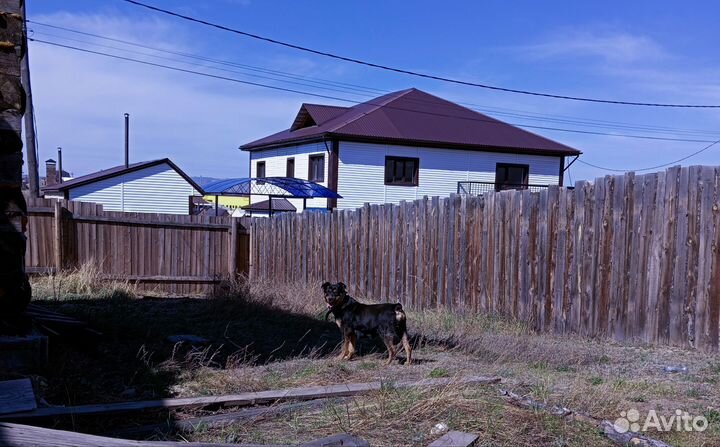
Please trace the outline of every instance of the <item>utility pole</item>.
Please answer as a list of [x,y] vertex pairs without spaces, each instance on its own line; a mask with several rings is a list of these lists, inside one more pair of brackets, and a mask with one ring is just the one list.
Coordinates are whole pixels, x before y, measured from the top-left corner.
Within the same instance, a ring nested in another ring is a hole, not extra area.
[[26,158],[28,169],[29,185],[31,197],[40,197],[39,184],[39,178],[37,154],[37,143],[35,133],[35,123],[30,76],[28,43],[27,38],[26,8],[24,1],[21,6],[22,10],[21,14],[23,22],[23,35],[25,50],[24,56],[21,65],[21,82],[26,94],[26,105],[24,119]]

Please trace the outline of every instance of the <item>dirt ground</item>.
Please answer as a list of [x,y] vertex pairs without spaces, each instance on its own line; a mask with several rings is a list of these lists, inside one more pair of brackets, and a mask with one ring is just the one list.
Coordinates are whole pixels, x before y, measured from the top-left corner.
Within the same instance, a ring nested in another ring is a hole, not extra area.
[[[371,340],[362,341],[358,358],[346,363],[335,358],[340,340],[336,325],[322,320],[323,306],[318,290],[296,286],[280,290],[252,284],[215,299],[141,298],[129,296],[89,299],[73,294],[71,299],[62,299],[61,294],[37,297],[35,303],[88,321],[105,336],[96,341],[58,343],[52,351],[50,368],[33,378],[37,393],[51,405],[63,405],[220,394],[314,385],[477,375],[502,377],[501,385],[450,386],[433,389],[387,389],[360,397],[328,402],[314,409],[302,409],[275,417],[263,417],[221,428],[197,427],[193,433],[157,433],[152,438],[196,441],[297,443],[344,431],[367,439],[373,446],[425,446],[440,435],[430,433],[435,424],[444,423],[451,429],[478,433],[480,446],[613,446],[595,426],[509,405],[498,392],[504,388],[543,403],[565,407],[602,419],[616,421],[624,410],[637,409],[644,416],[651,409],[670,418],[677,408],[708,419],[709,427],[703,432],[650,431],[645,434],[677,446],[720,446],[720,355],[665,347],[633,346],[605,341],[530,333],[522,323],[475,315],[460,315],[434,311],[409,312],[409,328],[415,342],[415,363],[404,366],[402,353],[394,364],[386,367],[384,348]],[[184,419],[212,412],[177,412],[172,413],[86,418],[55,422],[55,426],[100,434],[119,429],[171,419]],[[195,347],[167,342],[168,335],[190,334],[206,338],[210,343]],[[688,373],[666,373],[664,366],[686,365]]]

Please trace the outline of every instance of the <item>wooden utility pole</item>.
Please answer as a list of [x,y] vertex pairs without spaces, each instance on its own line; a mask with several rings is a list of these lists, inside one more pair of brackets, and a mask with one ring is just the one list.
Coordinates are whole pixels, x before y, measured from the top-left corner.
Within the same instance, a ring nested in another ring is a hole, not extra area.
[[37,144],[35,134],[35,123],[30,76],[29,59],[29,54],[27,40],[26,9],[23,2],[22,8],[23,30],[25,51],[21,66],[21,81],[26,93],[26,106],[24,118],[25,141],[26,151],[25,151],[28,170],[30,197],[40,197],[39,184],[39,178],[37,154]]
[[24,310],[31,297],[30,287],[25,273],[24,260],[26,245],[25,230],[27,223],[27,206],[22,191],[22,150],[21,127],[26,98],[21,82],[21,60],[26,51],[23,15],[23,0],[0,0],[0,242],[0,311],[0,319],[11,325],[13,321],[17,321],[17,315]]

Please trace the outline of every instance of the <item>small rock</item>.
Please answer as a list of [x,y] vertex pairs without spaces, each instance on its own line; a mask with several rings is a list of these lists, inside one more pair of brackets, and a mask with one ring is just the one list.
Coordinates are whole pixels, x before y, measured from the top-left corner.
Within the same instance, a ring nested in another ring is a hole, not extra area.
[[449,428],[447,424],[443,423],[439,423],[435,425],[434,425],[430,432],[432,436],[433,435],[436,435],[443,434],[447,432]]
[[186,334],[181,335],[172,335],[167,337],[167,340],[172,343],[179,343],[186,342],[192,344],[208,344],[209,340],[205,339],[205,338],[194,335]]
[[687,374],[689,369],[685,366],[680,365],[682,366],[665,366],[663,370],[667,373],[680,373]]

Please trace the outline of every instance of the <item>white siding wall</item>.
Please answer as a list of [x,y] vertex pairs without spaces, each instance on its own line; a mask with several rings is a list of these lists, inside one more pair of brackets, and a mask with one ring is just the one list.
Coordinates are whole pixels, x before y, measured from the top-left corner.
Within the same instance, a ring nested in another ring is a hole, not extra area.
[[43,195],[44,198],[51,199],[64,199],[65,197],[63,193],[57,192],[58,193],[55,192],[51,193],[47,193]]
[[[256,167],[258,161],[265,161],[266,177],[286,177],[287,158],[295,158],[295,177],[307,180],[309,171],[309,155],[324,155],[325,159],[324,169],[325,173],[324,177],[325,181],[318,184],[320,184],[327,187],[328,177],[329,154],[330,142],[327,143],[327,148],[323,142],[292,146],[275,149],[271,149],[254,152],[250,152],[250,177],[256,177]],[[307,208],[327,208],[327,199],[307,199]],[[302,199],[289,199],[292,204],[297,208],[298,212],[302,211],[303,203]],[[255,195],[251,195],[251,203],[256,203],[261,201],[268,200],[268,196]]]
[[[460,150],[436,148],[426,148],[347,142],[341,142],[339,152],[338,193],[344,197],[338,200],[338,208],[344,209],[361,207],[365,203],[396,203],[402,200],[413,200],[428,196],[446,196],[457,192],[457,181],[482,181],[495,182],[496,163],[513,163],[529,165],[529,184],[558,184],[560,157]],[[419,158],[419,187],[396,186],[385,186],[384,181],[384,164],[386,155],[413,157]]]
[[161,164],[71,189],[69,195],[70,200],[93,202],[103,204],[104,210],[113,211],[176,214],[188,214],[189,202],[189,196],[199,194],[185,179],[167,164]]

